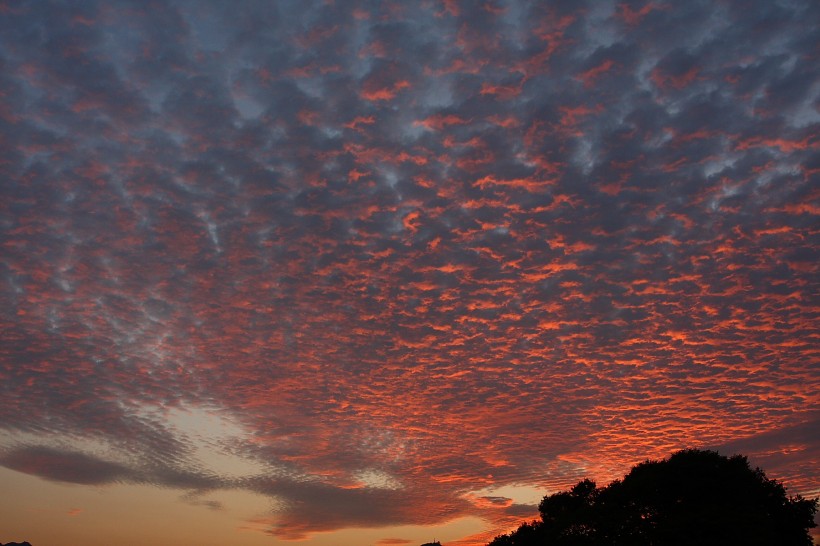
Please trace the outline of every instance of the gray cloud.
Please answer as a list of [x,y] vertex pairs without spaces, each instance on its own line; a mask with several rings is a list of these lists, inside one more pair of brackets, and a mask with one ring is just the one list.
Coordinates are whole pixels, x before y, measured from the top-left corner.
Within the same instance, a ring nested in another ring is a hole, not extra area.
[[[763,453],[812,421],[816,347],[818,112],[817,6],[806,2],[576,3],[495,2],[471,9],[457,3],[430,2],[411,10],[399,3],[219,2],[12,3],[0,19],[0,321],[0,426],[15,433],[89,436],[134,455],[133,465],[31,445],[4,451],[4,465],[51,479],[90,484],[135,481],[193,490],[244,488],[286,500],[270,531],[289,539],[348,526],[431,523],[470,513],[503,520],[465,504],[463,494],[494,484],[536,483],[554,488],[594,470],[602,482],[642,459],[701,442]],[[282,472],[239,481],[198,467],[195,442],[145,408],[171,410],[217,407],[249,436],[221,446],[233,454]],[[818,488],[809,464],[817,447],[801,435],[788,455],[767,458],[806,491]],[[376,469],[406,485],[404,492],[352,486],[362,469]]]

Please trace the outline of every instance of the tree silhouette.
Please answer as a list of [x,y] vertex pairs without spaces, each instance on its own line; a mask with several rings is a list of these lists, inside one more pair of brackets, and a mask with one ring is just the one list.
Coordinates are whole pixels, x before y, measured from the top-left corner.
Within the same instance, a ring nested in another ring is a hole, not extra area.
[[523,524],[512,533],[496,537],[489,546],[675,546],[739,544],[745,546],[811,546],[813,542],[808,531],[815,526],[813,519],[819,501],[788,495],[782,483],[767,478],[761,469],[751,469],[745,456],[724,457],[713,451],[683,450],[662,461],[647,461],[637,465],[621,480],[617,480],[600,489],[590,480],[582,480],[569,491],[557,493],[544,497],[539,506],[541,520]]

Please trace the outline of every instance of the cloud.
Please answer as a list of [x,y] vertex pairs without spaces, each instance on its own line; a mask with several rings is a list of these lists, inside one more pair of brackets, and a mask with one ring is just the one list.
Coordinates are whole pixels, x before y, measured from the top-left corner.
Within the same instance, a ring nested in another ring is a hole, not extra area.
[[465,502],[459,499],[436,494],[433,489],[423,490],[418,488],[382,489],[352,488],[340,487],[313,481],[271,479],[263,477],[249,484],[253,490],[281,499],[282,507],[270,521],[267,533],[288,540],[304,539],[311,533],[334,530],[349,527],[383,527],[410,523],[428,525],[450,520],[465,514],[467,506]]
[[0,459],[0,464],[10,469],[38,476],[49,480],[88,485],[98,485],[120,481],[126,481],[134,477],[133,473],[126,467],[116,463],[102,460],[90,455],[76,452],[63,452],[40,446],[32,446],[3,453]]
[[[265,524],[276,537],[297,538],[344,527],[434,523],[478,513],[500,529],[533,507],[489,495],[477,506],[464,495],[489,487],[525,483],[552,491],[587,475],[605,483],[642,459],[701,445],[755,451],[803,491],[816,491],[816,447],[802,432],[813,422],[818,193],[812,184],[818,170],[817,6],[803,2],[667,3],[518,2],[468,10],[452,2],[424,4],[415,10],[381,2],[245,5],[241,11],[221,4],[14,4],[0,20],[0,177],[0,337],[0,419],[7,438],[37,436],[4,444],[3,465],[52,480],[86,484],[147,483],[194,492],[187,501],[206,504],[202,491],[246,488],[282,503]],[[212,435],[173,423],[186,410],[196,418],[219,413],[237,433]],[[65,434],[109,447],[106,456],[54,447]]]
[[0,459],[0,465],[10,469],[40,477],[48,480],[86,485],[102,485],[114,483],[145,483],[159,486],[199,491],[228,487],[230,482],[217,477],[200,472],[196,468],[182,469],[169,467],[161,462],[147,460],[122,463],[105,459],[89,453],[40,445],[25,445],[14,448],[5,448]]

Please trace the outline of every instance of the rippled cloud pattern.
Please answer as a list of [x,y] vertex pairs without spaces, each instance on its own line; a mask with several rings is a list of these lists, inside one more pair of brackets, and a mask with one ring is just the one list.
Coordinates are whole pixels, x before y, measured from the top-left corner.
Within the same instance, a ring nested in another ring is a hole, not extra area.
[[[411,2],[15,2],[0,3],[0,465],[54,481],[100,486],[116,482],[176,488],[193,503],[202,492],[240,489],[269,497],[274,507],[249,524],[284,541],[342,529],[434,524],[474,515],[487,524],[460,543],[480,544],[535,514],[532,504],[503,491],[525,485],[549,492],[588,475],[602,482],[622,476],[633,463],[689,446],[746,453],[795,493],[818,494],[820,379],[818,241],[820,197],[820,4],[808,1],[638,2],[415,1]],[[386,536],[380,544],[405,544],[405,539]]]

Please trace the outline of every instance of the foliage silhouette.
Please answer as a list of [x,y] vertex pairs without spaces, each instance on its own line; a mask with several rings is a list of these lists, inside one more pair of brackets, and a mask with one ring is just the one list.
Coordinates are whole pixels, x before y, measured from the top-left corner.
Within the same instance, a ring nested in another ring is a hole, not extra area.
[[761,469],[751,469],[745,456],[724,457],[713,451],[683,450],[662,461],[649,461],[636,465],[625,477],[599,489],[592,480],[583,480],[568,491],[545,496],[539,506],[541,520],[523,524],[514,532],[494,538],[489,546],[675,546],[739,544],[745,546],[811,546],[813,542],[809,534],[819,501],[788,495],[782,483],[767,478]]

